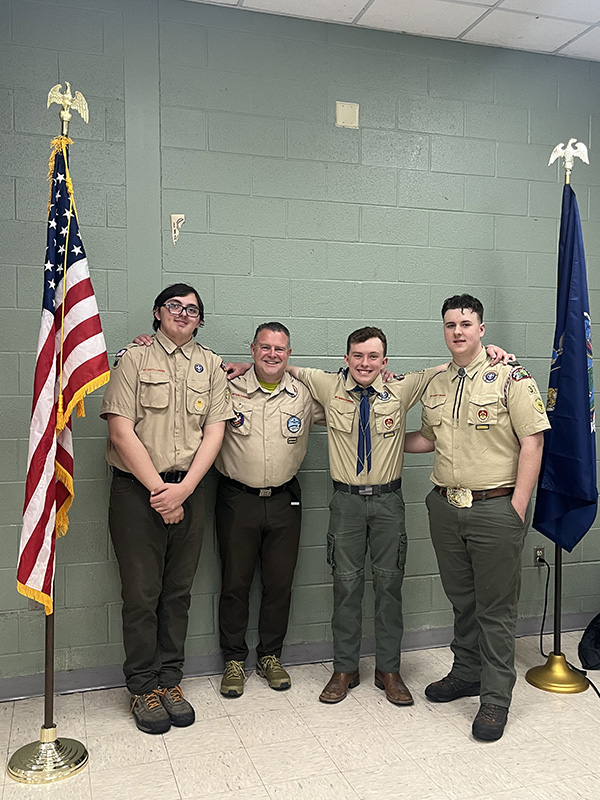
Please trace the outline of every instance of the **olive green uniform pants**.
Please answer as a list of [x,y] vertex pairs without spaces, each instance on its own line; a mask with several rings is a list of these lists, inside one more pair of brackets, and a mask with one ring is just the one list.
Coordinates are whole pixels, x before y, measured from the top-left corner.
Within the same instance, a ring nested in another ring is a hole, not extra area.
[[451,675],[470,682],[481,681],[481,702],[509,707],[516,676],[514,665],[514,643],[521,575],[521,554],[525,536],[531,517],[530,506],[523,524],[511,503],[511,495],[473,502],[472,508],[457,508],[449,504],[446,498],[434,490],[426,498],[432,539],[445,592],[453,607],[454,615],[454,636],[451,647],[455,657]]
[[374,616],[376,648],[376,667],[384,672],[397,672],[400,665],[400,652],[403,629],[401,592],[404,575],[407,541],[404,518],[405,508],[401,490],[376,496],[362,496],[335,491],[330,504],[330,520],[327,538],[329,563],[333,573],[334,606],[332,625],[334,648],[334,670],[349,673],[358,669],[362,632],[362,604],[365,581],[365,560],[368,547],[370,554],[375,600]]

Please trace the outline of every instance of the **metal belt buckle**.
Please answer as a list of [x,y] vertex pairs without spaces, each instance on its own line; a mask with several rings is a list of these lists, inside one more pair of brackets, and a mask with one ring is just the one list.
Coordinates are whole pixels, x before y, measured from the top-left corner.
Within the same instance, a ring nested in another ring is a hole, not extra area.
[[447,487],[446,494],[448,503],[459,508],[468,508],[472,507],[473,497],[471,490],[467,488],[459,487]]
[[359,486],[358,490],[358,494],[360,495],[367,496],[372,496],[373,494],[373,486],[371,485],[367,485],[363,486]]
[[272,489],[270,488],[261,488],[259,491],[259,497],[270,497],[272,494]]

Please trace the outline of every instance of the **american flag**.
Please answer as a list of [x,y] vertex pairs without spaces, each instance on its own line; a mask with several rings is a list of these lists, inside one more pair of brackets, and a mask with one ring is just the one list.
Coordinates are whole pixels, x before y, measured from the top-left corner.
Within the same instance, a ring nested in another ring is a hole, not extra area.
[[43,276],[44,284],[41,325],[35,369],[24,510],[17,577],[17,591],[44,604],[47,615],[52,613],[55,563],[55,539],[66,532],[68,525],[67,513],[73,499],[73,456],[71,414],[75,406],[79,417],[84,415],[83,396],[109,381],[108,359],[97,306],[89,274],[87,259],[80,235],[68,165],[68,146],[73,141],[62,136],[52,141],[53,150],[49,167],[50,195],[48,206],[47,243]]

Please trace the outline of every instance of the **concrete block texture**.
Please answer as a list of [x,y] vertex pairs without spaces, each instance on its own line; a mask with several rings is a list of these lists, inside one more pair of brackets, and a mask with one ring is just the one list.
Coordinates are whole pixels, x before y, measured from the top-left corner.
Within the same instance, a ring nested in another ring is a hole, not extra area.
[[[198,287],[206,307],[206,325],[198,339],[229,360],[247,360],[254,330],[262,321],[280,320],[292,330],[292,363],[332,370],[341,368],[348,333],[367,324],[380,325],[388,336],[390,363],[396,371],[414,371],[447,360],[439,308],[446,297],[465,290],[483,299],[487,329],[485,339],[515,352],[546,388],[554,324],[557,245],[562,169],[546,166],[552,147],[572,135],[588,143],[591,154],[600,147],[600,69],[588,62],[323,23],[181,0],[7,0],[0,4],[0,306],[2,310],[0,412],[5,423],[0,478],[0,673],[15,675],[43,670],[42,619],[15,590],[14,571],[21,523],[32,387],[40,316],[50,140],[58,132],[57,107],[44,108],[49,87],[65,79],[88,97],[90,125],[75,116],[72,123],[71,169],[81,226],[110,357],[137,333],[150,328],[152,299],[168,284],[182,279]],[[102,391],[86,398],[86,418],[74,419],[76,488],[69,533],[56,544],[57,669],[117,665],[122,659],[119,576],[108,533],[109,476],[104,457],[106,423],[99,418]],[[325,552],[331,485],[325,430],[311,432],[308,452],[299,474],[303,495],[303,527],[287,643],[324,646],[331,638],[332,588]],[[450,627],[453,618],[440,583],[423,499],[430,490],[431,455],[408,455],[402,476],[410,541],[404,595],[405,627],[412,631]],[[220,565],[214,534],[215,476],[205,477],[207,511],[204,546],[193,589],[188,654],[217,657]],[[573,179],[583,221],[593,320],[600,308],[600,162],[576,166]],[[598,602],[599,549],[591,534],[565,561],[565,597],[569,609],[592,611]],[[525,568],[521,615],[540,613],[540,572]],[[335,101],[359,103],[359,129],[335,127]],[[365,600],[365,636],[373,630],[373,594],[370,573]],[[252,591],[249,641],[255,644],[260,586]],[[170,213],[187,215],[176,247],[170,237]],[[421,424],[418,404],[408,414],[410,430]],[[68,46],[56,35],[70,18]]]

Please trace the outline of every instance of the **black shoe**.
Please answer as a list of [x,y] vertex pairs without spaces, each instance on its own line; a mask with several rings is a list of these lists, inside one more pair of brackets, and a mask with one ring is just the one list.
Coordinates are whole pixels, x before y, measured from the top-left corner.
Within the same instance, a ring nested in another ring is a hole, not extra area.
[[475,738],[482,741],[496,741],[502,737],[506,725],[509,708],[489,703],[482,703],[472,725],[472,733]]
[[194,723],[195,719],[195,713],[193,708],[189,702],[185,699],[182,690],[178,685],[174,687],[158,688],[155,693],[160,696],[162,704],[167,713],[172,724],[177,727],[185,727]]
[[425,690],[425,694],[427,698],[435,702],[449,702],[462,697],[475,696],[480,694],[480,682],[469,682],[449,674],[439,681],[434,682],[428,685]]
[[152,691],[142,695],[131,695],[132,704],[130,711],[134,718],[137,728],[143,732],[150,734],[161,734],[167,732],[171,726],[171,721],[167,712],[161,703],[161,699],[156,691]]

